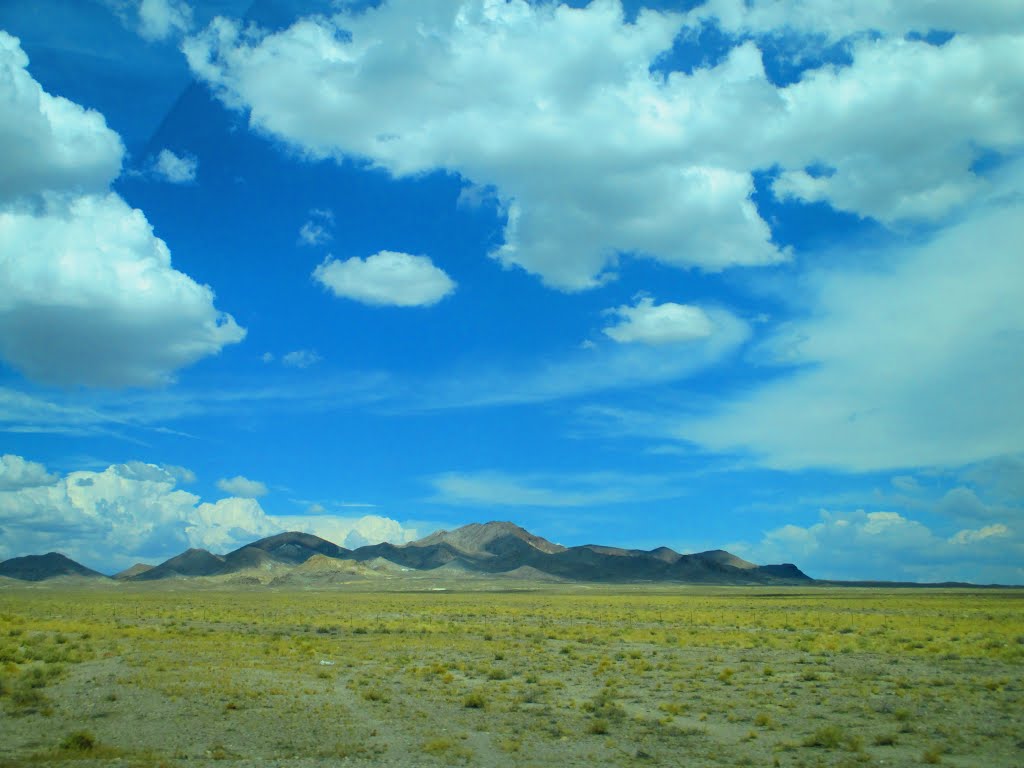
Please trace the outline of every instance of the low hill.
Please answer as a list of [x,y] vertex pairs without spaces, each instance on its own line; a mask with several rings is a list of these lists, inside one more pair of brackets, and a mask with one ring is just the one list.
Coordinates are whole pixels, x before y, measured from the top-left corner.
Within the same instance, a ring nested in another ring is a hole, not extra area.
[[386,574],[366,563],[358,562],[354,560],[333,558],[320,554],[311,557],[285,574],[274,579],[272,583],[275,586],[319,586],[327,584],[386,578]]
[[55,552],[51,552],[43,555],[31,555],[13,558],[0,563],[0,575],[25,581],[42,581],[63,576],[72,576],[88,578],[107,579],[105,575],[84,566],[62,554]]
[[143,563],[136,563],[128,568],[119,572],[113,576],[114,579],[119,580],[127,580],[146,572],[152,569],[155,566]]

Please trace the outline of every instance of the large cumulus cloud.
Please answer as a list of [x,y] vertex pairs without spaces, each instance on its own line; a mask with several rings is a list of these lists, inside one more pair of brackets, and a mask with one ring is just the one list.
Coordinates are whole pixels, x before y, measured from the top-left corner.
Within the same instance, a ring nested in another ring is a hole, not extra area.
[[173,268],[168,245],[155,234],[145,215],[108,189],[120,171],[124,148],[101,114],[45,92],[28,72],[29,61],[16,37],[0,32],[0,271],[4,278],[0,301],[0,358],[29,378],[46,384],[104,386],[152,386],[172,380],[177,370],[244,338],[245,332],[231,316],[214,308],[214,291]]
[[[613,278],[620,254],[646,256],[670,265],[716,271],[731,267],[773,264],[787,258],[753,201],[755,170],[773,174],[776,196],[829,205],[887,223],[940,218],[986,191],[975,162],[986,153],[1011,153],[1023,147],[1021,31],[1005,3],[983,3],[969,12],[947,3],[834,3],[827,14],[804,2],[712,2],[686,15],[643,10],[629,23],[618,0],[598,0],[582,8],[524,2],[391,0],[371,9],[307,18],[272,34],[221,18],[183,44],[191,68],[230,107],[246,110],[253,129],[282,140],[312,158],[355,158],[400,176],[444,170],[496,191],[507,218],[503,242],[491,254],[505,265],[522,267],[562,290],[586,289]],[[766,74],[761,51],[766,42],[793,35],[843,40],[849,63],[810,67],[789,85],[774,84]],[[691,35],[708,25],[731,37],[732,47],[720,62],[688,72],[659,69],[678,35]],[[927,32],[940,22],[961,33],[942,47],[904,36],[909,30]]]
[[229,497],[206,503],[197,495],[177,487],[177,477],[187,474],[180,468],[137,462],[113,465],[102,471],[74,471],[62,476],[48,473],[43,465],[12,455],[0,456],[0,559],[57,550],[100,569],[118,569],[139,561],[159,562],[191,546],[223,553],[263,537],[288,530],[306,531],[351,547],[388,540],[399,544],[416,537],[416,531],[386,517],[372,515],[353,518],[330,515],[279,516],[268,514],[254,498]]

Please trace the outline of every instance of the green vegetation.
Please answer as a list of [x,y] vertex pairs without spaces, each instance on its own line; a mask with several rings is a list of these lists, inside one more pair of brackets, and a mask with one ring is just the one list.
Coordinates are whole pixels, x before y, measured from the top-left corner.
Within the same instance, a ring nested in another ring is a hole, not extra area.
[[565,588],[530,591],[390,593],[124,586],[107,590],[6,588],[0,596],[0,767],[117,759],[126,766],[192,766],[205,761],[339,759],[366,766],[412,754],[423,764],[549,765],[584,760],[600,765],[673,764],[682,753],[693,766],[773,765],[792,766],[982,762],[993,768],[1017,766],[1024,655],[1024,591],[892,591],[780,588]]

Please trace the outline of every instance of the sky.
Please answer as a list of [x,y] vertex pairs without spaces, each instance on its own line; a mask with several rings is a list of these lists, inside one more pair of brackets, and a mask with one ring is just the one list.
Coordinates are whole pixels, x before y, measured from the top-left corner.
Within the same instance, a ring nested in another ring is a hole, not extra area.
[[1024,583],[1024,17],[1017,0],[768,0],[529,2],[522,0],[382,0],[374,2],[271,0],[4,0],[0,11],[0,558],[57,550],[106,573],[199,546],[220,553],[282,530],[306,530],[348,547],[388,540],[398,544],[465,523],[507,519],[564,546],[591,543],[692,552],[721,547],[758,563],[793,562],[815,578]]

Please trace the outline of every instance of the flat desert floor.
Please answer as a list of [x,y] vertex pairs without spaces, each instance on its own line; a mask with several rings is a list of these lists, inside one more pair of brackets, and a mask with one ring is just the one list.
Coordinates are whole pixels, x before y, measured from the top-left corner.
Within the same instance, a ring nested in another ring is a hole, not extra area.
[[1024,590],[892,590],[812,588],[610,587],[474,584],[472,591],[411,581],[408,591],[375,591],[358,583],[317,590],[168,582],[146,585],[6,584],[0,587],[0,766],[74,765],[163,766],[272,766],[369,765],[397,766],[916,766],[924,764],[1017,768],[1024,765]]

